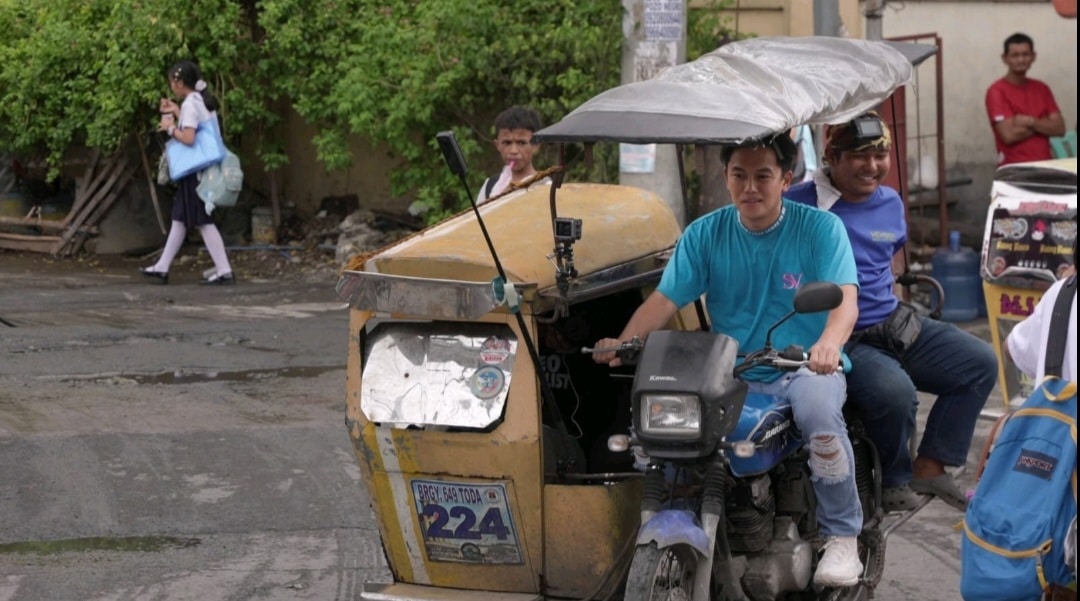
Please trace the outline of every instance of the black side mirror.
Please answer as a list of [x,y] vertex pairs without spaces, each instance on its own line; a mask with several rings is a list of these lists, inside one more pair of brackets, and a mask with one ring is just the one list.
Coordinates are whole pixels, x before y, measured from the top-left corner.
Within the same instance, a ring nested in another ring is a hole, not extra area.
[[831,282],[809,282],[799,288],[794,297],[793,304],[796,313],[814,313],[832,310],[840,306],[843,300],[843,293],[839,286]]
[[466,163],[459,145],[452,131],[442,131],[435,136],[437,140],[445,161],[451,173],[456,176],[463,179],[467,172],[467,168]]

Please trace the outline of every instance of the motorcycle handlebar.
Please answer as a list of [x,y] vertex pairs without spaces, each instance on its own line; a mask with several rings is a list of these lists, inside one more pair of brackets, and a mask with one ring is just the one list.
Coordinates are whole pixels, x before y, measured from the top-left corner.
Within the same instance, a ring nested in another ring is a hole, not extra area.
[[583,354],[594,354],[599,353],[614,352],[619,359],[625,364],[629,365],[634,363],[644,346],[644,341],[635,336],[631,340],[622,342],[618,346],[605,348],[591,347],[583,347],[579,350]]
[[[809,364],[809,357],[799,345],[792,345],[780,351],[770,349],[756,352],[747,356],[743,363],[736,367],[733,372],[736,377],[747,371],[756,367],[768,367],[785,371],[795,371]],[[837,372],[843,372],[844,368],[842,364],[837,366]]]

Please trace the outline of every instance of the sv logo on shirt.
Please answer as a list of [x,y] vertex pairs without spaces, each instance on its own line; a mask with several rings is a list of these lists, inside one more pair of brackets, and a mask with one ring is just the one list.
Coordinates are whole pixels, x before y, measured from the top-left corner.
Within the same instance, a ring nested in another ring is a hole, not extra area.
[[797,290],[801,285],[803,274],[784,273],[782,277],[784,290]]

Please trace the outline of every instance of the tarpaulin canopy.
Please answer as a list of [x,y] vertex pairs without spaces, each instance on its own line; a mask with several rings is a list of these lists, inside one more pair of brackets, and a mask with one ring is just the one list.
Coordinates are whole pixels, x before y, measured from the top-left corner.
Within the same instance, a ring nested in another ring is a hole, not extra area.
[[914,66],[937,52],[934,46],[897,42],[856,40],[828,37],[765,37],[732,42],[695,60],[666,69],[652,79],[618,86],[591,98],[560,121],[534,134],[537,142],[576,142],[609,141],[635,143],[734,143],[770,135],[806,123],[842,123],[882,103],[894,90],[910,82]]

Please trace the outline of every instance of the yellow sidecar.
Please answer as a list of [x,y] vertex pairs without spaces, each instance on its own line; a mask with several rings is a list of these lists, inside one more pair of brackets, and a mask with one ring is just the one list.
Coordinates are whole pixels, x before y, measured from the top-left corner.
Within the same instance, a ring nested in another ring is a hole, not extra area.
[[[681,230],[662,199],[641,189],[610,185],[566,184],[559,189],[559,212],[581,220],[585,227],[575,247],[577,276],[565,291],[574,317],[560,317],[555,308],[560,294],[551,259],[550,187],[542,184],[479,207],[508,280],[516,283],[520,314],[541,356],[544,374],[538,374],[529,358],[516,316],[491,285],[498,273],[473,213],[465,213],[349,265],[337,288],[352,303],[348,352],[347,425],[375,510],[394,585],[367,585],[364,599],[537,599],[542,594],[570,598],[604,597],[621,579],[611,570],[631,548],[639,523],[640,473],[600,471],[612,460],[588,456],[605,454],[608,420],[625,388],[603,368],[591,370],[578,345],[616,334],[659,277]],[[545,376],[569,425],[571,441],[560,438],[544,415],[539,376]],[[685,325],[699,328],[695,313],[688,313]]]

